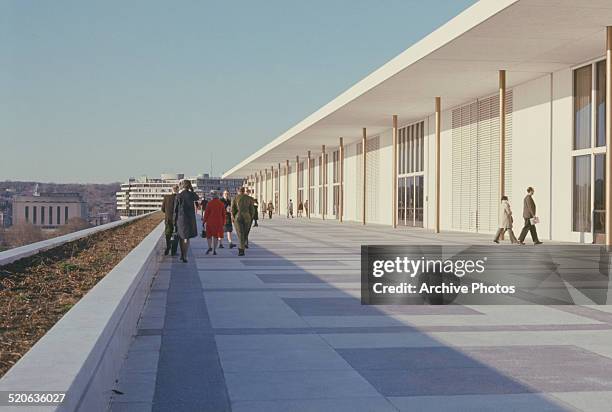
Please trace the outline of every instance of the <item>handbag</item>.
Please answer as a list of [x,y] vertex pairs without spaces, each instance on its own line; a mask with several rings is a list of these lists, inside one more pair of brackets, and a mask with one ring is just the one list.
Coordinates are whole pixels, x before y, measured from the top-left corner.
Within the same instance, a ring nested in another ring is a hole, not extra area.
[[535,216],[537,217],[530,218],[530,224],[534,225],[540,223],[540,221],[539,217]]

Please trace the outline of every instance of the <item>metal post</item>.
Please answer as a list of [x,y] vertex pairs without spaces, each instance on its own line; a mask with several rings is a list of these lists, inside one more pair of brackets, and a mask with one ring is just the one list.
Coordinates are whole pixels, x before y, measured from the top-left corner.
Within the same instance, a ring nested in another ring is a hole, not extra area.
[[339,162],[338,166],[339,178],[339,196],[338,205],[339,221],[343,223],[343,191],[344,179],[343,166],[344,152],[343,139],[341,136],[339,139],[339,157],[338,162]]
[[367,196],[366,194],[367,190],[366,181],[366,164],[367,164],[366,160],[367,146],[366,148],[367,140],[367,132],[366,128],[362,128],[362,172],[363,170],[362,177],[362,186],[363,190],[362,197],[362,224],[365,225],[366,223],[366,200]]
[[398,142],[398,116],[393,114],[392,121],[392,135],[393,155],[392,178],[393,197],[392,204],[392,227],[395,228],[397,227],[397,223],[398,183],[398,172],[397,168],[398,164],[398,152],[397,148]]

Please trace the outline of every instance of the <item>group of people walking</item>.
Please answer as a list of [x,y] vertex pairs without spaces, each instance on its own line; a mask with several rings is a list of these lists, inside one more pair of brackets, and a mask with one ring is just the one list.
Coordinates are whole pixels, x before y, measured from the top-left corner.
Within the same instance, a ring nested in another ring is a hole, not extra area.
[[507,196],[501,196],[500,218],[500,225],[493,241],[497,244],[505,232],[509,233],[510,240],[512,244],[518,244],[523,245],[528,232],[529,232],[535,245],[542,244],[537,235],[536,224],[540,222],[536,214],[536,206],[532,195],[536,192],[532,187],[528,187],[526,195],[523,202],[523,211],[524,225],[518,239],[515,236],[513,230],[513,219],[511,207]]
[[231,238],[235,226],[238,238],[238,255],[243,257],[248,246],[248,238],[251,226],[258,226],[257,200],[251,197],[244,187],[239,188],[237,195],[232,200],[228,191],[223,192],[223,198],[219,198],[219,191],[210,191],[210,200],[202,199],[195,193],[189,180],[182,180],[179,185],[173,187],[172,193],[163,197],[162,210],[165,215],[165,234],[166,242],[165,255],[176,254],[176,248],[173,248],[173,242],[177,242],[180,247],[180,258],[182,262],[186,262],[190,239],[197,236],[196,209],[199,208],[202,212],[202,219],[203,227],[202,236],[207,238],[208,248],[206,254],[212,253],[216,256],[218,248],[223,248],[223,240],[226,236],[230,250],[236,246]]

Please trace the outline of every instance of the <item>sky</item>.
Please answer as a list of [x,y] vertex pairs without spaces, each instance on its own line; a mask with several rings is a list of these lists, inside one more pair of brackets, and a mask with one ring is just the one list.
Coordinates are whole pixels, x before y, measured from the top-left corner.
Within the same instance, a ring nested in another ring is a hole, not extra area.
[[0,179],[57,182],[107,183],[145,175],[156,177],[167,171],[192,175],[211,172],[220,175],[475,2],[471,0],[351,0],[267,1],[123,0],[87,1],[79,0],[0,0]]

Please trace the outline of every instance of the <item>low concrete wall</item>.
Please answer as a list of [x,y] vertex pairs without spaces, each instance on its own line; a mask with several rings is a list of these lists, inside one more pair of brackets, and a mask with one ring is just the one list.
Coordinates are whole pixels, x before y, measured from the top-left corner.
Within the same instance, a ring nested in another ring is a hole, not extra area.
[[110,229],[149,215],[148,214],[112,222],[102,225],[78,231],[42,241],[0,252],[0,266],[9,264],[20,259],[34,255],[40,252],[60,246],[60,245],[86,237],[96,233]]
[[[161,259],[164,227],[163,221],[44,335],[7,373],[0,381],[0,391],[61,391],[67,394],[63,404],[58,407],[37,407],[36,410],[62,411],[107,411],[111,392],[128,349],[154,275],[158,270]],[[24,410],[22,406],[14,410]]]

